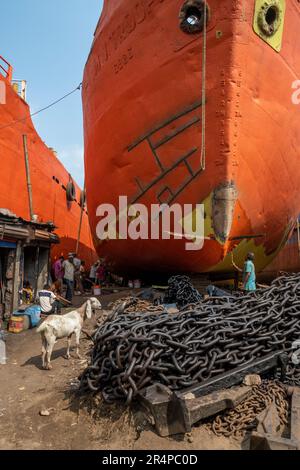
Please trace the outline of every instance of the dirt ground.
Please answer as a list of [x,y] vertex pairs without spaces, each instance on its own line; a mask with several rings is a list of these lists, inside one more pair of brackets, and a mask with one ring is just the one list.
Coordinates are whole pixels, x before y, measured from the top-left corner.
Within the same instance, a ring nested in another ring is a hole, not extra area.
[[[102,403],[100,399],[80,399],[75,395],[76,379],[87,364],[91,343],[84,334],[81,341],[81,354],[85,360],[77,360],[73,352],[71,361],[64,359],[66,344],[63,340],[58,342],[53,353],[53,370],[49,372],[43,371],[41,367],[41,344],[40,337],[34,329],[19,335],[7,335],[7,350],[8,362],[6,366],[0,366],[0,450],[170,450],[242,449],[240,443],[223,438],[217,438],[204,427],[195,428],[191,436],[180,435],[167,439],[159,437],[140,412],[128,410],[119,405],[109,406]],[[100,298],[105,307],[109,302],[128,294],[123,292]],[[96,319],[84,325],[86,330],[92,330]],[[48,411],[50,416],[41,416],[41,412]],[[82,298],[78,302],[83,302]]]

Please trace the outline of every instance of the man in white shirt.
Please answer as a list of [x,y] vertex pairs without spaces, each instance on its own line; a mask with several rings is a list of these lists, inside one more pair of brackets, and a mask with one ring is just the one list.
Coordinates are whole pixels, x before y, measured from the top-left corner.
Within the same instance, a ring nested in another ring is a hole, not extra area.
[[74,259],[74,255],[70,253],[68,259],[69,260],[64,261],[63,265],[64,273],[64,279],[65,283],[67,286],[66,298],[71,304],[73,299],[74,285],[74,278],[75,272]]
[[60,314],[61,312],[61,305],[60,303],[51,289],[49,285],[45,285],[43,290],[39,291],[37,297],[43,314],[49,315],[56,314]]
[[74,256],[73,261],[74,267],[75,265],[75,270],[79,270],[81,265],[81,260],[78,258],[77,253],[76,255],[72,255]]
[[97,270],[99,266],[99,262],[97,262],[93,264],[90,270],[90,272],[89,277],[92,283],[95,284],[96,280]]

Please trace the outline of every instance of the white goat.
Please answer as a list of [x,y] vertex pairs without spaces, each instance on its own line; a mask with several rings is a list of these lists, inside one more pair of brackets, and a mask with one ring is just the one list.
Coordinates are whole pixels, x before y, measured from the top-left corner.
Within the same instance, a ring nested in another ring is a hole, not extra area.
[[51,357],[53,350],[53,348],[58,339],[68,338],[67,354],[65,358],[70,359],[70,351],[72,336],[75,335],[76,339],[76,353],[78,358],[80,359],[79,349],[80,337],[84,321],[92,318],[92,311],[98,309],[102,308],[101,303],[95,298],[91,298],[81,307],[67,314],[61,316],[57,315],[51,315],[41,324],[36,332],[41,334],[42,342],[42,354],[43,368],[46,370],[52,370],[51,361]]

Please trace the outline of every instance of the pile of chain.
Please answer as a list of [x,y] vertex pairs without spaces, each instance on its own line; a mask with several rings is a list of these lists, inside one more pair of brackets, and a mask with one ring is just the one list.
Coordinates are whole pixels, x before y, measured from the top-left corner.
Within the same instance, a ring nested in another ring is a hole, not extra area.
[[132,313],[147,313],[152,312],[159,313],[164,311],[164,308],[161,306],[154,306],[150,301],[139,299],[135,297],[125,297],[127,298],[120,299],[116,301],[109,304],[108,308],[111,310],[117,310],[121,313],[129,314]]
[[287,369],[285,383],[293,386],[294,385],[300,386],[300,367],[298,366],[293,366],[292,364],[288,364]]
[[245,295],[244,297],[216,298],[187,307],[178,314],[170,315],[166,313],[116,315],[113,320],[102,325],[95,334],[91,365],[84,373],[81,380],[81,391],[102,392],[105,399],[110,403],[120,399],[130,403],[139,390],[158,381],[173,390],[181,390],[198,384],[207,379],[251,362],[274,351],[282,350],[291,353],[294,341],[300,338],[300,274],[277,279],[270,288]]
[[178,307],[182,308],[190,304],[196,303],[201,301],[202,297],[200,293],[193,286],[192,282],[190,278],[186,276],[175,276],[170,278],[168,282],[169,290],[169,295],[170,301],[177,303]]
[[215,435],[219,436],[240,438],[245,437],[246,433],[253,431],[257,428],[257,416],[261,413],[270,405],[274,402],[279,417],[282,428],[288,424],[289,406],[287,393],[284,387],[280,383],[269,381],[263,381],[261,385],[253,387],[251,396],[239,405],[233,410],[227,411],[222,415],[217,416],[212,423],[208,424],[208,428],[213,431]]

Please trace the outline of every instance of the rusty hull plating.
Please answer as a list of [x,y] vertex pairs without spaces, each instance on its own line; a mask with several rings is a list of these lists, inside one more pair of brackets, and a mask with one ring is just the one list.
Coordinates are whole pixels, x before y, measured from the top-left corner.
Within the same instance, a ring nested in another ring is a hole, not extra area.
[[[203,32],[203,0],[135,0],[105,1],[85,70],[83,87],[86,181],[91,229],[96,239],[96,208],[103,203],[111,203],[118,207],[118,196],[127,195],[130,202],[139,202],[147,205],[160,203],[205,204],[205,245],[200,252],[186,252],[184,240],[137,241],[123,240],[97,241],[98,253],[109,260],[117,271],[162,271],[203,272],[231,270],[230,253],[234,251],[235,261],[242,263],[248,250],[256,253],[258,270],[263,269],[274,257],[286,241],[299,212],[300,194],[298,188],[300,169],[298,158],[300,139],[298,131],[300,108],[292,103],[292,83],[300,74],[300,55],[297,51],[300,5],[296,0],[221,0],[207,0],[207,32]],[[205,122],[203,118],[203,69],[206,73],[205,100]],[[203,133],[205,133],[205,165],[203,165]]]

